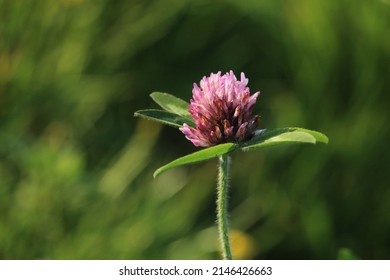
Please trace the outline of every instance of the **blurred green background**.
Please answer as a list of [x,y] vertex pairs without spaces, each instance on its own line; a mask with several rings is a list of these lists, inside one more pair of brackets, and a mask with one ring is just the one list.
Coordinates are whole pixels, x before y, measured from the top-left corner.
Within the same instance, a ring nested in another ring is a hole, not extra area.
[[154,180],[152,174],[155,169],[176,158],[197,150],[179,130],[132,117],[136,110],[157,107],[148,96],[152,91],[165,91],[189,101],[193,84],[212,72],[234,70],[237,76],[241,71],[246,73],[252,93],[260,89],[261,93],[254,111],[262,116],[261,128],[298,126],[321,131],[330,137],[329,145],[308,145],[273,148],[247,153],[238,152],[233,155],[230,201],[230,212],[234,256],[243,259],[331,259],[355,257],[362,259],[390,259],[390,171],[389,166],[390,0],[342,0],[320,1],[305,0],[249,1],[224,0],[212,1],[159,0],[154,1],[64,0],[15,1],[1,0],[0,5],[0,259],[219,259],[215,219],[216,160],[170,170]]

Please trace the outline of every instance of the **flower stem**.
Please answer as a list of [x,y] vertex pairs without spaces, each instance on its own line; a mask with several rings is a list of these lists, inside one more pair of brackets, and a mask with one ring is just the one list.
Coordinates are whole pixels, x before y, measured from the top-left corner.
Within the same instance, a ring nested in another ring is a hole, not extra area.
[[222,246],[223,259],[231,261],[232,257],[229,236],[229,229],[227,207],[228,206],[227,199],[227,195],[229,187],[229,174],[230,156],[225,154],[220,156],[219,155],[218,177],[217,216],[217,221],[219,234],[219,238]]

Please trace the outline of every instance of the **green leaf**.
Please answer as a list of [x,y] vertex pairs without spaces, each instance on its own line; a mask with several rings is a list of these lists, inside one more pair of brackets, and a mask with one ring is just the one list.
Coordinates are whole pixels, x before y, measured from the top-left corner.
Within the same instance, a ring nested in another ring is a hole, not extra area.
[[240,145],[243,151],[247,151],[252,149],[265,147],[270,146],[287,144],[296,143],[308,143],[315,144],[319,142],[327,144],[328,142],[328,137],[325,135],[319,132],[301,128],[287,127],[289,128],[281,128],[266,132]]
[[195,124],[192,119],[185,117],[169,112],[161,110],[149,109],[145,109],[147,110],[140,110],[134,113],[134,116],[146,118],[146,119],[155,121],[168,125],[175,127],[182,127],[184,122],[191,126],[195,127]]
[[188,111],[189,105],[187,102],[170,94],[166,93],[158,92],[154,92],[150,95],[153,100],[165,110],[172,113],[182,116],[186,117],[191,118],[191,116]]
[[221,155],[229,153],[235,150],[238,144],[232,143],[225,143],[201,150],[196,152],[177,159],[161,167],[154,172],[153,176],[154,178],[163,172],[169,169],[183,165],[194,163],[206,160],[217,157]]

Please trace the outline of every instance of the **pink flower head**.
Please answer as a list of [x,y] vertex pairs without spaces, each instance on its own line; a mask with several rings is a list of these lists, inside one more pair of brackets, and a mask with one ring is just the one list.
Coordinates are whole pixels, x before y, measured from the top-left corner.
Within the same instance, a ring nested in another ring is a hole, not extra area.
[[255,130],[259,123],[260,116],[252,115],[253,107],[260,92],[256,92],[251,97],[250,90],[247,86],[248,80],[242,72],[241,79],[239,82],[232,71],[223,75],[219,71],[217,74],[211,73],[210,77],[204,77],[200,82],[200,88],[194,82],[193,97],[190,102],[189,111],[196,124],[196,129],[184,123],[180,129],[189,140],[196,146],[208,147],[223,143],[232,142],[241,142],[252,138]]

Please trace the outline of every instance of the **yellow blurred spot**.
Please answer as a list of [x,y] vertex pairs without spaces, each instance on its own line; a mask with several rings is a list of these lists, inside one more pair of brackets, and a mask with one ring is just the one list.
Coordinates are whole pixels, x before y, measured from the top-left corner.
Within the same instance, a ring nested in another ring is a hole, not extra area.
[[256,244],[252,237],[245,233],[241,231],[232,229],[230,233],[231,241],[231,247],[234,260],[235,259],[251,259],[255,253],[256,251]]

